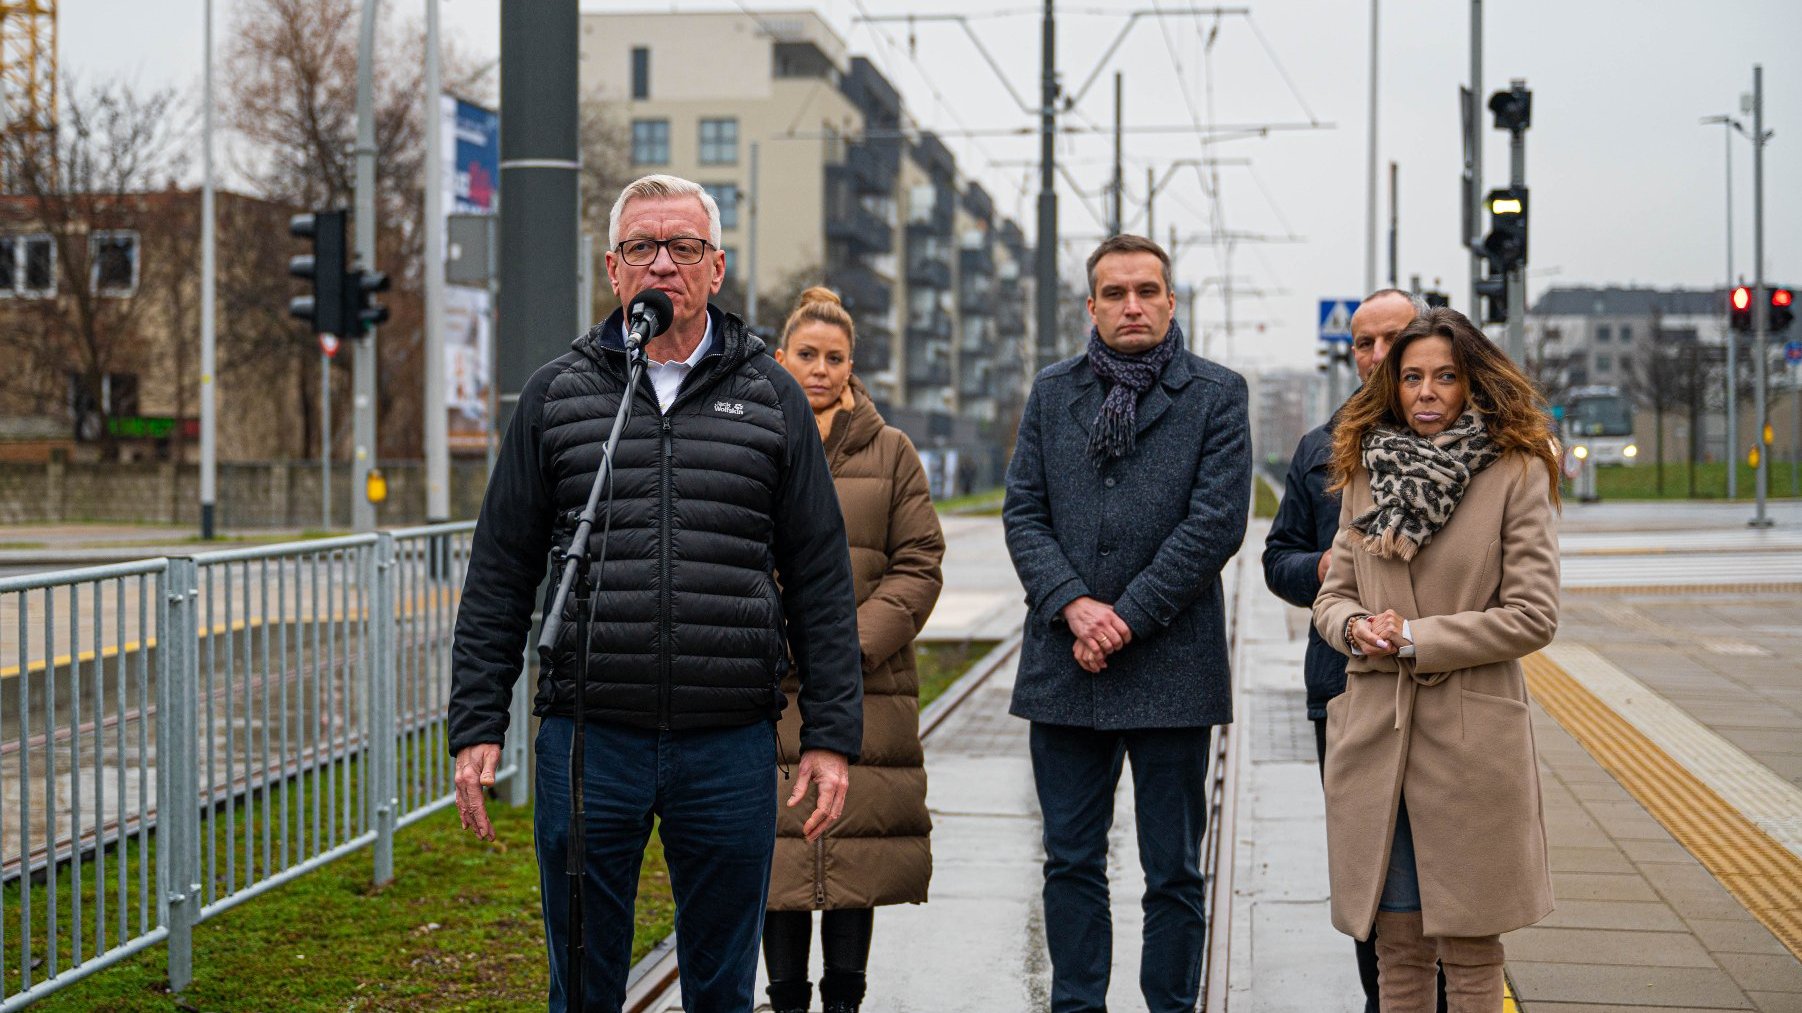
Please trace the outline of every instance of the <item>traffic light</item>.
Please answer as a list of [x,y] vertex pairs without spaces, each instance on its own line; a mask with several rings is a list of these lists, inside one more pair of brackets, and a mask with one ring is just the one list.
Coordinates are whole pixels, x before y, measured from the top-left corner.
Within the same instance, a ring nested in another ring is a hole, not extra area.
[[1491,230],[1483,241],[1483,246],[1496,272],[1504,273],[1524,265],[1527,259],[1527,210],[1528,192],[1526,187],[1510,187],[1490,191],[1484,203],[1491,215]]
[[1482,323],[1503,323],[1507,321],[1508,291],[1508,276],[1497,269],[1495,262],[1492,258],[1490,264],[1491,269],[1489,274],[1475,282],[1473,287],[1476,293],[1483,301]]
[[1741,285],[1734,288],[1730,294],[1730,326],[1733,331],[1750,332],[1753,328],[1752,311],[1752,291],[1749,287]]
[[[1783,332],[1791,325],[1794,315],[1794,292],[1785,288],[1773,288],[1768,293],[1767,333],[1774,334]],[[1732,330],[1745,333],[1753,332],[1755,323],[1753,313],[1754,290],[1748,286],[1741,285],[1734,288],[1730,294],[1730,325]]]
[[291,235],[311,241],[312,253],[294,256],[289,263],[289,274],[312,281],[312,294],[294,297],[289,304],[290,315],[309,322],[314,333],[345,336],[346,214],[342,209],[299,214],[291,218],[289,228]]
[[373,295],[390,289],[390,280],[384,272],[359,269],[348,274],[345,279],[346,295],[345,317],[351,328],[348,336],[359,338],[366,336],[371,329],[389,319],[389,311],[386,306],[373,301]]
[[1514,81],[1510,90],[1494,92],[1487,105],[1495,117],[1495,129],[1516,132],[1524,131],[1530,126],[1531,114],[1531,91],[1526,88],[1524,81]]

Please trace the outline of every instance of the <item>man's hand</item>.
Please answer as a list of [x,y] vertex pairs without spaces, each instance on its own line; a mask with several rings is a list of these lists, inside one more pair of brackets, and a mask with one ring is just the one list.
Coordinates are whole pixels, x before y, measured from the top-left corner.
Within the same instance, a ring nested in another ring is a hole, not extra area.
[[462,828],[473,831],[483,841],[495,841],[494,831],[486,813],[484,789],[493,785],[501,751],[500,744],[476,744],[461,749],[455,759],[455,795]]
[[809,749],[802,754],[797,770],[796,784],[786,803],[791,809],[800,803],[811,785],[818,784],[818,799],[815,810],[805,823],[803,829],[806,840],[815,841],[842,815],[848,786],[848,762],[843,754],[823,749]]
[[1105,654],[1101,652],[1092,650],[1081,639],[1074,644],[1073,650],[1074,656],[1079,666],[1091,674],[1098,674],[1107,667]]
[[[1074,634],[1078,648],[1086,646],[1091,653],[1104,657],[1126,646],[1132,640],[1132,632],[1128,626],[1114,611],[1110,605],[1088,596],[1082,596],[1067,604],[1062,611],[1063,618]],[[1083,662],[1080,654],[1077,661]]]
[[1317,565],[1317,579],[1323,583],[1330,567],[1332,552],[1329,550],[1320,554]]

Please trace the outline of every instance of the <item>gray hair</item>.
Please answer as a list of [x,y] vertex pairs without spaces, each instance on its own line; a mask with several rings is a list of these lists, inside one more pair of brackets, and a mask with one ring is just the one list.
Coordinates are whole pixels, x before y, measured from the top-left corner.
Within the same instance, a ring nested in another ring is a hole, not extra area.
[[610,212],[608,242],[609,249],[617,247],[619,242],[620,221],[625,208],[632,200],[640,198],[652,199],[668,197],[693,196],[697,198],[709,220],[709,242],[717,250],[722,248],[722,226],[720,213],[716,200],[698,183],[669,174],[652,174],[638,178],[622,189]]
[[1424,316],[1430,308],[1423,296],[1414,292],[1394,287],[1387,287],[1376,290],[1365,297],[1360,304],[1361,306],[1382,297],[1392,295],[1398,295],[1408,300],[1413,309],[1416,318]]

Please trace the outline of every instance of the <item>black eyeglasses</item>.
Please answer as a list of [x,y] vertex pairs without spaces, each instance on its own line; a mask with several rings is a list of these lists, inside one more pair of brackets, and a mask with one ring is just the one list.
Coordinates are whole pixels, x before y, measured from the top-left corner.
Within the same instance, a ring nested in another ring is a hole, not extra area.
[[654,262],[660,248],[667,248],[673,263],[683,266],[690,266],[702,262],[710,242],[690,237],[677,237],[668,239],[632,239],[621,242],[615,249],[627,265],[645,267]]

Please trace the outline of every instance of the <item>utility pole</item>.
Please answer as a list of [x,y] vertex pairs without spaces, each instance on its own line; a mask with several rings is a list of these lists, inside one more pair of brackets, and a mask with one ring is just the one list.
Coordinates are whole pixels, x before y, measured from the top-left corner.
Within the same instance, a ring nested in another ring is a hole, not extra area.
[[1147,166],[1146,175],[1147,180],[1146,203],[1146,226],[1145,233],[1148,238],[1155,238],[1156,231],[1155,226],[1155,169]]
[[1389,287],[1398,287],[1398,233],[1399,225],[1398,202],[1398,163],[1392,160],[1389,165],[1389,213],[1388,264],[1387,283]]
[[[1484,197],[1483,176],[1483,134],[1476,105],[1482,93],[1482,0],[1471,0],[1470,27],[1471,52],[1470,109],[1470,150],[1467,158],[1473,182],[1465,199],[1470,203],[1465,219],[1473,224],[1466,238],[1467,244],[1477,238],[1475,224],[1480,222]],[[1470,255],[1471,320],[1481,320],[1481,299],[1478,287],[1483,275],[1483,259],[1473,246]]]
[[1379,0],[1370,0],[1370,46],[1367,150],[1366,238],[1364,284],[1363,293],[1375,291],[1377,270],[1377,208],[1378,86]]
[[[359,38],[356,105],[357,125],[354,218],[357,258],[360,270],[373,270],[376,262],[375,167],[376,148],[373,109],[373,47],[380,0],[364,0]],[[353,514],[353,530],[363,532],[375,530],[375,505],[369,500],[369,474],[376,464],[377,329],[372,325],[363,339],[354,342]]]
[[1767,401],[1768,343],[1770,297],[1764,272],[1764,149],[1767,138],[1763,125],[1762,65],[1755,65],[1753,69],[1754,219],[1754,239],[1753,354],[1755,366],[1756,444],[1758,448],[1756,475],[1756,512],[1749,524],[1754,527],[1769,527],[1773,523],[1766,510],[1769,481],[1770,446],[1765,435],[1768,430]]
[[[1527,364],[1525,342],[1525,252],[1508,270],[1507,323],[1507,350],[1511,359],[1519,368],[1525,369]],[[1524,128],[1510,130],[1510,187],[1520,192],[1525,186],[1525,162],[1524,139],[1526,132]],[[1517,92],[1525,90],[1525,80],[1513,79],[1510,87]]]
[[1113,145],[1113,168],[1108,231],[1111,236],[1120,234],[1124,217],[1123,194],[1123,74],[1117,71],[1114,75],[1114,122]]
[[[1737,405],[1737,332],[1731,325],[1725,329],[1726,353],[1726,376],[1724,401],[1726,420],[1727,496],[1729,500],[1737,498],[1738,420]],[[1725,144],[1726,242],[1726,283],[1724,291],[1730,296],[1736,283],[1733,264],[1733,213],[1731,156],[1733,131],[1744,133],[1742,125],[1731,114],[1702,118],[1703,125],[1722,124]]]
[[500,218],[497,377],[500,395],[499,429],[503,432],[517,405],[519,393],[536,368],[563,352],[577,328],[578,222],[577,68],[580,24],[577,0],[536,0],[500,4],[502,97],[501,182],[507,210]]
[[1054,0],[1044,0],[1042,31],[1042,59],[1040,125],[1041,158],[1036,251],[1036,289],[1037,369],[1043,369],[1057,359],[1057,312],[1059,297],[1057,278],[1057,198],[1055,192],[1055,152],[1056,106],[1059,91],[1056,66]]
[[201,352],[199,393],[201,422],[201,459],[200,482],[201,537],[205,540],[215,539],[217,451],[216,372],[216,237],[215,186],[213,163],[213,2],[207,0],[204,9],[204,71],[202,237]]
[[428,524],[449,521],[449,465],[444,348],[444,285],[445,219],[442,171],[443,164],[442,111],[439,34],[439,0],[426,0],[425,107],[426,161],[424,316],[424,433]]
[[748,193],[745,198],[747,247],[745,284],[747,319],[754,328],[758,323],[759,304],[758,289],[758,208],[759,186],[759,143],[753,140],[749,146],[749,180]]

